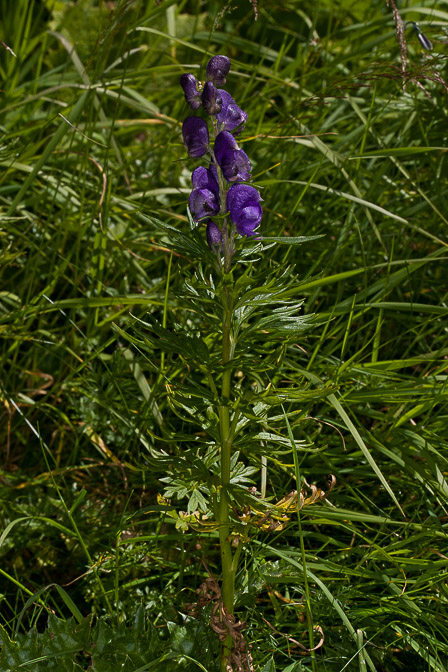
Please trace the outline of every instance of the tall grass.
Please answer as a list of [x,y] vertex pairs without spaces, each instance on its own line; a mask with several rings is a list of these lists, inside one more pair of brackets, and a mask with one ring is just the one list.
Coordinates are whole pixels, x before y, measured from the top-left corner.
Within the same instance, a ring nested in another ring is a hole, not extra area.
[[[268,497],[275,503],[296,487],[297,468],[307,483],[325,487],[330,472],[338,480],[326,502],[307,507],[276,533],[252,525],[237,580],[236,612],[244,619],[256,671],[448,670],[447,588],[447,313],[446,49],[448,12],[445,2],[410,2],[399,8],[403,21],[417,21],[435,48],[424,52],[411,25],[406,28],[407,64],[403,75],[392,10],[381,2],[307,2],[259,0],[257,21],[251,2],[37,2],[0,1],[0,38],[12,51],[0,49],[1,101],[0,131],[1,279],[0,293],[2,466],[1,471],[1,671],[27,663],[30,669],[106,669],[215,670],[216,646],[207,611],[193,619],[185,608],[208,573],[219,574],[217,531],[186,519],[187,498],[161,500],[164,473],[182,456],[168,436],[189,431],[183,412],[171,402],[169,389],[186,375],[178,356],[140,345],[139,320],[157,321],[170,329],[190,323],[181,283],[193,262],[170,250],[167,234],[157,220],[187,233],[186,201],[190,188],[191,163],[187,162],[179,128],[187,110],[178,82],[181,72],[203,73],[210,54],[223,53],[232,58],[232,94],[250,118],[240,144],[250,154],[255,182],[263,190],[264,236],[323,235],[307,245],[272,247],[259,262],[259,271],[293,267],[314,325],[289,348],[272,384],[297,392],[295,401],[286,401],[273,424],[284,427],[284,448],[268,444],[267,466],[255,455],[245,458],[259,491],[264,473]],[[313,653],[306,621],[307,605],[312,613],[314,647],[324,641]],[[290,438],[303,441],[294,461]]]

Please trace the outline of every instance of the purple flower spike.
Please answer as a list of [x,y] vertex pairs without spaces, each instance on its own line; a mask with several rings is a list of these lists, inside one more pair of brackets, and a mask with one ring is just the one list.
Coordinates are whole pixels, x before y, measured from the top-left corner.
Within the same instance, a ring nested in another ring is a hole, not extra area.
[[206,235],[209,246],[212,250],[221,250],[222,246],[223,237],[221,231],[217,225],[210,218],[207,224]]
[[222,171],[225,178],[228,182],[243,181],[248,181],[250,177],[251,164],[247,156],[244,151],[240,149],[234,137],[228,131],[221,131],[216,138],[214,149],[216,159]]
[[183,124],[182,130],[184,142],[188,153],[190,157],[195,158],[201,157],[208,151],[209,139],[209,134],[206,122],[202,118],[190,116],[186,118]]
[[262,208],[260,204],[261,197],[258,191],[252,186],[240,184],[236,184],[231,186],[227,194],[227,208],[230,213],[230,218],[235,225],[238,233],[242,236],[251,236],[255,234],[255,230],[259,225],[262,218]]
[[[219,89],[218,92],[221,96],[222,100],[222,107],[220,112],[216,116],[217,121],[221,124],[224,124],[221,130],[231,131],[247,121],[247,113],[240,109],[230,94],[226,90]],[[242,130],[243,126],[240,130]]]
[[189,208],[195,221],[202,219],[218,213],[220,209],[219,194],[219,187],[216,174],[216,169],[214,166],[208,169],[201,166],[194,170],[192,176],[193,190],[189,197]]
[[230,60],[227,56],[221,55],[217,55],[212,58],[209,62],[207,66],[206,72],[207,80],[212,82],[218,86],[223,86],[226,82],[226,77],[230,69]]
[[209,115],[213,115],[217,114],[221,111],[222,107],[222,100],[221,93],[214,86],[212,82],[207,82],[204,86],[202,97],[202,103],[205,110]]
[[191,110],[197,110],[201,105],[201,95],[197,89],[197,83],[196,79],[193,74],[188,73],[181,75],[180,79],[180,83],[185,95],[185,99],[190,106]]

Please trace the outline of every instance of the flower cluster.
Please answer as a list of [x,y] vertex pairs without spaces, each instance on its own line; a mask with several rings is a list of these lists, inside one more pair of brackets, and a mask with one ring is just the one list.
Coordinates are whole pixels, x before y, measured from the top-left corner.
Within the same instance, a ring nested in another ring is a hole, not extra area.
[[192,182],[193,188],[189,198],[189,209],[195,221],[204,221],[207,225],[207,239],[211,248],[221,250],[223,243],[223,234],[228,241],[227,223],[224,217],[221,230],[211,217],[228,213],[232,224],[240,236],[253,236],[262,218],[261,196],[254,187],[244,183],[251,180],[251,164],[247,155],[239,146],[234,136],[242,130],[247,119],[247,113],[240,109],[228,92],[221,88],[226,82],[226,77],[230,69],[230,61],[226,56],[218,55],[212,58],[207,65],[206,74],[207,82],[203,85],[197,81],[193,74],[182,74],[180,81],[187,102],[193,111],[202,108],[212,118],[213,126],[214,144],[211,143],[207,122],[202,117],[190,116],[185,119],[182,130],[185,146],[190,157],[198,158],[208,154],[211,158],[208,167],[199,166],[192,172]]

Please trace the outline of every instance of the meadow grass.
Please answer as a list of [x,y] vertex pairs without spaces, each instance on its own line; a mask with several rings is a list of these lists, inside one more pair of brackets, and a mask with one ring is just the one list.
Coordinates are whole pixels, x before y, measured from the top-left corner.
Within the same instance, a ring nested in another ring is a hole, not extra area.
[[[277,532],[252,526],[236,581],[236,611],[247,623],[245,634],[257,671],[448,671],[447,587],[448,540],[447,365],[447,168],[446,55],[448,3],[410,2],[399,10],[404,21],[417,21],[435,48],[425,52],[411,26],[406,27],[407,63],[403,74],[392,9],[381,2],[258,2],[258,20],[249,1],[124,2],[0,0],[0,38],[14,53],[1,46],[0,189],[1,481],[0,670],[36,670],[216,670],[217,639],[208,626],[210,608],[194,619],[186,614],[208,570],[219,579],[218,533],[183,519],[201,505],[201,487],[192,471],[183,483],[171,483],[171,505],[161,498],[172,463],[185,455],[174,437],[191,432],[186,412],[173,399],[170,387],[199,383],[176,352],[164,353],[145,336],[144,323],[157,321],[169,330],[198,323],[185,299],[184,278],[197,267],[187,256],[172,250],[166,224],[188,235],[187,201],[192,167],[182,142],[181,123],[188,113],[178,81],[183,71],[202,76],[209,56],[220,52],[232,59],[231,93],[250,118],[239,143],[252,159],[254,180],[263,197],[263,236],[322,236],[301,246],[272,245],[258,261],[259,274],[292,267],[311,324],[283,353],[282,367],[276,370],[274,349],[265,369],[286,396],[258,449],[242,457],[252,483],[276,503],[296,487],[298,476],[324,488],[330,473],[337,481],[326,501],[308,506]],[[283,434],[284,444],[270,444],[270,431]]]

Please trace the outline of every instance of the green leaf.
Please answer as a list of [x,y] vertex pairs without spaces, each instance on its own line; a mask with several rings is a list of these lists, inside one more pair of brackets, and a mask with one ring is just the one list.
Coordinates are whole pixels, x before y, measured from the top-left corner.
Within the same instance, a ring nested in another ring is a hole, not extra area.
[[33,628],[26,635],[18,634],[14,642],[9,639],[3,629],[0,629],[0,638],[2,645],[2,650],[0,654],[0,669],[12,672],[18,672],[22,669],[28,669],[43,672],[47,670],[54,672],[72,672],[75,659],[77,652],[89,649],[90,618],[86,618],[82,623],[77,623],[72,619],[66,620],[58,619],[54,614],[50,614],[47,627],[41,635]]
[[334,393],[336,388],[331,383],[329,386],[316,389],[311,389],[307,387],[297,389],[293,388],[289,389],[278,388],[276,389],[270,388],[267,394],[260,393],[259,397],[263,402],[271,406],[274,406],[288,401],[295,402],[304,402],[304,403],[325,398]]
[[[9,208],[6,214],[9,216],[13,214],[17,206],[20,202],[39,172],[42,168],[65,134],[73,128],[64,119],[59,125],[58,129],[48,142],[42,154],[34,166],[30,174],[24,182]],[[81,94],[73,107],[67,117],[71,124],[75,124],[79,117],[89,98],[90,91],[86,91]]]
[[165,223],[159,219],[151,218],[141,215],[142,220],[145,221],[157,230],[166,234],[167,240],[162,242],[170,249],[190,259],[200,260],[214,263],[214,257],[205,241],[205,231],[200,229],[190,219],[190,230],[186,233],[177,228]]
[[136,668],[154,662],[159,654],[159,639],[155,629],[150,623],[143,627],[141,610],[137,615],[131,628],[123,624],[113,629],[108,624],[101,620],[93,632],[92,657],[95,672],[109,672],[116,669],[123,670],[123,672],[135,672]]
[[282,672],[301,672],[302,668],[301,661],[297,661],[293,663],[284,668]]
[[328,398],[329,401],[337,411],[351,433],[356,442],[360,448],[366,459],[393,500],[403,516],[405,516],[404,512],[391,488],[387,482],[368,449],[358,431],[339,402],[332,393]]
[[272,658],[266,662],[261,671],[262,672],[276,672],[276,670],[275,663],[273,658]]
[[191,335],[184,331],[174,332],[164,328],[157,324],[153,323],[148,325],[155,336],[143,334],[144,341],[153,347],[159,348],[165,352],[183,355],[187,361],[196,361],[205,364],[209,361],[209,351],[207,346],[203,339],[198,335]]
[[297,245],[324,237],[324,234],[320,235],[310,236],[286,237],[268,237],[262,236],[262,242],[269,242],[267,243],[273,242],[281,244],[292,245]]
[[446,147],[418,146],[413,146],[409,147],[405,147],[385,148],[378,150],[366,152],[360,155],[349,156],[350,160],[378,157],[399,156],[403,156],[435,151],[442,152],[446,152]]

